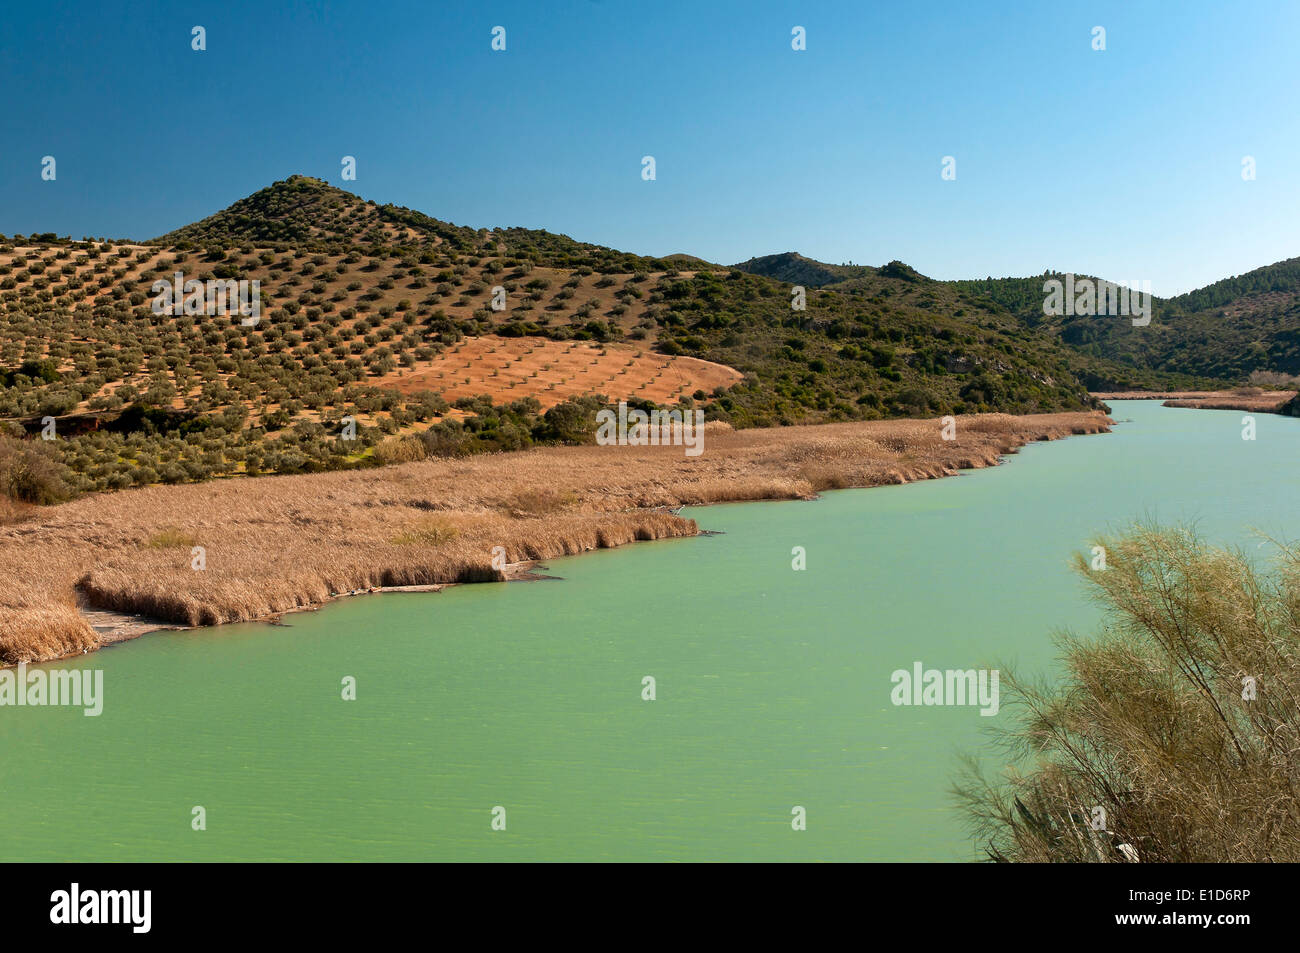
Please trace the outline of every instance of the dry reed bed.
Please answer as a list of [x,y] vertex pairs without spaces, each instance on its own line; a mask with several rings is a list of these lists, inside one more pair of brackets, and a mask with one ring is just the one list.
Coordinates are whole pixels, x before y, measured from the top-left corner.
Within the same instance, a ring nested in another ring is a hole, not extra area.
[[1260,413],[1277,413],[1296,395],[1295,391],[1271,392],[1260,395],[1224,395],[1208,398],[1186,399],[1172,399],[1164,401],[1163,406],[1180,408],[1235,410]]
[[1297,391],[1266,391],[1259,388],[1241,388],[1227,391],[1147,391],[1096,393],[1092,395],[1102,400],[1137,399],[1162,400],[1164,406],[1180,408],[1236,410],[1263,413],[1276,413],[1296,396]]
[[[507,563],[546,559],[644,540],[695,535],[696,522],[664,511],[685,504],[813,497],[820,489],[905,483],[990,465],[1030,441],[1106,432],[1111,421],[1099,412],[1014,416],[994,414],[958,418],[955,441],[941,440],[939,420],[899,420],[731,432],[726,426],[708,425],[702,456],[686,457],[680,447],[559,447],[454,460],[429,460],[382,469],[151,487],[91,497],[36,512],[0,530],[0,663],[51,659],[96,648],[112,639],[90,627],[76,609],[79,594],[92,606],[193,626],[257,619],[328,601],[335,594],[378,587],[497,580],[505,575],[493,565],[494,547]],[[201,547],[205,569],[192,569],[196,547]]]

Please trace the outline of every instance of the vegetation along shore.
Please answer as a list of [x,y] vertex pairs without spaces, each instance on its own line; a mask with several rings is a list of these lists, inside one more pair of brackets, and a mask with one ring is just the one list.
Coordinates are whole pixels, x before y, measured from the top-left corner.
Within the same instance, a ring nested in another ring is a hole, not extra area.
[[424,460],[377,469],[138,488],[30,510],[0,530],[0,664],[52,659],[97,649],[122,637],[111,624],[94,627],[80,605],[189,627],[267,618],[359,590],[506,579],[511,565],[646,540],[691,536],[701,532],[695,521],[671,512],[682,505],[739,501],[813,498],[820,490],[898,484],[989,466],[1031,441],[1107,432],[1112,421],[1099,411],[1024,415],[989,414],[958,417],[953,440],[943,440],[941,420],[889,420],[735,431],[721,422],[706,425],[706,453],[689,458],[676,446],[569,446]]
[[[352,592],[508,578],[524,563],[626,542],[696,534],[698,526],[670,511],[684,504],[813,496],[821,488],[893,484],[991,464],[1026,441],[1106,430],[1105,396],[1160,396],[1174,405],[1298,413],[1300,355],[1286,324],[1300,292],[1300,259],[1276,263],[1175,298],[1155,299],[1151,327],[1087,315],[1046,315],[1042,289],[1052,275],[938,282],[898,260],[879,266],[825,264],[789,251],[728,265],[685,254],[640,256],[534,228],[471,228],[361,197],[309,176],[290,176],[201,220],[149,240],[0,235],[0,665],[80,653],[156,628],[275,618]],[[679,447],[593,447],[599,412],[618,403],[706,420],[707,452],[685,460]],[[942,440],[939,418],[956,418],[956,440]]]
[[1235,410],[1262,413],[1276,413],[1300,417],[1300,405],[1297,401],[1297,390],[1273,390],[1256,387],[1241,387],[1228,390],[1095,392],[1091,395],[1101,401],[1118,400],[1161,400],[1164,406],[1182,408]]

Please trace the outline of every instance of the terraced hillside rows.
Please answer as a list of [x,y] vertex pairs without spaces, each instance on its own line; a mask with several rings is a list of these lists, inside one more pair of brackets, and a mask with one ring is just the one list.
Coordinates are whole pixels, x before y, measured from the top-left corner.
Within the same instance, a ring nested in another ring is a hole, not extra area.
[[[295,176],[241,200],[222,212],[149,242],[74,241],[41,234],[0,242],[0,493],[39,503],[83,491],[246,474],[303,472],[409,459],[412,453],[515,449],[537,441],[590,441],[597,407],[620,399],[705,408],[708,416],[740,427],[977,411],[1040,412],[1086,408],[1092,403],[1070,367],[1069,353],[994,305],[917,277],[909,268],[873,269],[869,283],[841,290],[809,290],[805,310],[793,309],[791,284],[680,255],[666,261],[627,254],[539,230],[461,228],[407,209],[374,204],[315,179]],[[258,282],[261,317],[254,323],[239,314],[158,312],[158,288],[181,279]]]
[[400,368],[377,383],[406,395],[431,390],[452,401],[487,394],[500,402],[534,397],[545,410],[569,399],[592,394],[614,394],[671,406],[699,391],[721,391],[741,380],[743,375],[731,368],[689,357],[663,355],[645,348],[580,341],[554,341],[543,338],[502,338],[488,336],[467,338],[413,370]]
[[[674,399],[708,384],[733,383],[739,373],[698,374],[699,363],[669,355],[647,358],[649,348],[609,342],[645,339],[634,329],[581,320],[596,312],[614,319],[625,313],[617,286],[633,284],[633,277],[561,272],[490,260],[471,281],[462,270],[435,271],[401,261],[392,264],[353,252],[295,254],[253,247],[245,251],[165,251],[155,245],[104,245],[86,248],[19,246],[0,256],[1,282],[27,301],[71,306],[71,321],[55,322],[20,313],[10,317],[2,353],[15,380],[27,368],[35,380],[58,385],[73,378],[99,387],[45,388],[41,400],[11,395],[7,416],[115,411],[140,399],[140,387],[128,380],[143,369],[153,393],[147,404],[181,410],[230,405],[230,394],[204,386],[203,370],[215,363],[214,378],[229,386],[241,383],[233,352],[243,352],[269,366],[287,366],[277,356],[288,355],[294,371],[326,368],[341,387],[352,381],[409,386],[416,379],[438,383],[451,364],[442,353],[450,343],[460,352],[465,330],[504,330],[507,336],[467,347],[466,356],[481,357],[500,347],[530,373],[537,369],[521,353],[518,341],[530,340],[529,353],[552,343],[546,338],[523,338],[517,327],[539,301],[572,319],[558,337],[576,344],[596,340],[620,367],[637,367],[632,388],[616,396],[636,396],[640,384],[656,376],[649,367],[664,369],[679,386],[655,391],[659,399]],[[249,329],[242,315],[215,317],[204,314],[180,321],[151,313],[155,281],[171,283],[175,275],[258,280],[267,323]],[[509,385],[496,381],[490,364],[472,365],[457,391],[513,399]],[[505,294],[503,311],[494,314],[483,276],[497,273]],[[263,401],[260,422],[279,409],[280,401]],[[585,374],[583,382],[619,384],[616,371],[607,379]],[[206,355],[210,360],[183,361],[183,354]],[[523,293],[511,296],[525,276],[529,276]],[[102,345],[118,351],[108,360]],[[133,309],[127,315],[119,305],[125,300]],[[132,329],[131,318],[148,324]]]

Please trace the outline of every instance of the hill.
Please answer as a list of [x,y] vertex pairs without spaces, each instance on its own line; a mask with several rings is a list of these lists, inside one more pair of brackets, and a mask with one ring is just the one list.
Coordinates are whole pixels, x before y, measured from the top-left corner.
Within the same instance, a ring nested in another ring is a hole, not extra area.
[[663,262],[580,242],[542,230],[517,228],[477,229],[450,224],[406,207],[376,204],[311,176],[295,175],[259,191],[206,218],[154,239],[148,244],[186,248],[251,245],[284,251],[290,248],[315,252],[342,252],[364,246],[418,248],[444,256],[474,253],[524,257],[558,267],[580,266],[627,271],[649,266],[668,267]]
[[795,252],[784,253],[753,258],[733,266],[736,270],[773,279],[795,285],[802,285],[806,287],[821,287],[850,279],[874,274],[876,270],[867,266],[833,265],[807,258]]
[[1152,323],[1140,328],[1125,320],[1076,315],[1047,316],[1043,314],[1044,280],[1062,275],[1055,272],[1032,278],[1006,278],[951,282],[955,287],[1012,313],[1025,326],[1047,333],[1078,354],[1092,389],[1115,389],[1107,379],[1116,362],[1140,374],[1156,374],[1171,384],[1181,378],[1185,386],[1203,386],[1215,382],[1242,383],[1253,375],[1266,379],[1300,375],[1300,258],[1294,258],[1223,280],[1174,298],[1154,298]]
[[[518,448],[537,441],[592,439],[594,408],[609,400],[705,408],[707,416],[741,427],[983,411],[1046,412],[1091,406],[1071,351],[995,304],[894,262],[879,268],[786,262],[833,276],[835,283],[808,287],[804,310],[793,309],[791,281],[681,256],[666,260],[634,255],[535,228],[466,228],[397,206],[379,205],[313,178],[294,175],[202,220],[146,242],[74,241],[47,236],[0,240],[0,428],[30,439],[54,420],[55,441],[16,440],[25,461],[7,472],[44,473],[39,486],[9,487],[9,494],[35,499],[149,483],[366,466],[420,454]],[[237,313],[181,313],[155,304],[176,273],[201,282],[257,282],[261,317],[255,324]]]
[[[1200,389],[1252,381],[1282,387],[1295,386],[1292,378],[1300,374],[1300,258],[1294,258],[1223,280],[1174,298],[1153,297],[1153,320],[1147,326],[1135,326],[1123,316],[1044,315],[1045,281],[1064,278],[1064,272],[1050,271],[1036,277],[1013,277],[935,282],[898,260],[881,267],[832,265],[791,252],[751,259],[734,268],[792,284],[839,291],[871,290],[882,277],[906,278],[923,286],[948,285],[989,313],[1008,313],[1022,326],[1053,339],[1067,350],[1072,371],[1092,390],[1159,389]],[[1076,272],[1076,278],[1100,281],[1099,277]]]

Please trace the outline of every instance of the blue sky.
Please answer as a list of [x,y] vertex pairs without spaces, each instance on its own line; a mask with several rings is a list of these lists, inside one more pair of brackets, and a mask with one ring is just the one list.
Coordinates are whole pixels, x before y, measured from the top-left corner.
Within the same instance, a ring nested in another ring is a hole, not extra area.
[[[650,256],[683,251],[724,263],[792,249],[826,261],[877,264],[897,258],[936,278],[1033,275],[1048,267],[1153,283],[1156,294],[1173,294],[1300,253],[1299,3],[1174,2],[704,2],[585,0],[515,3],[221,3],[45,3],[8,6],[0,31],[0,232],[148,238],[191,222],[294,172],[315,175],[381,202],[402,204],[462,225],[539,227]],[[357,157],[357,181],[340,181],[343,155]],[[207,30],[207,51],[190,49],[194,24]],[[491,29],[506,27],[506,52],[491,51]],[[41,158],[57,159],[57,180],[41,181]],[[657,180],[641,180],[643,155],[656,158]],[[956,158],[956,180],[940,179],[942,157]],[[1091,30],[1106,27],[1106,51],[1091,49]],[[789,46],[795,25],[807,30],[806,51]],[[1242,181],[1242,157],[1256,160],[1257,180]]]

